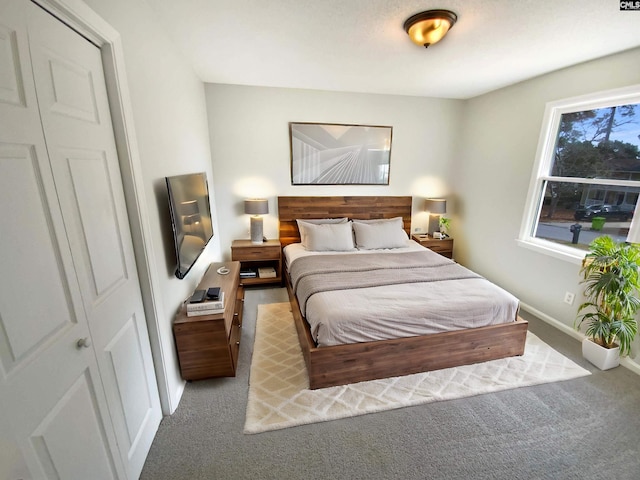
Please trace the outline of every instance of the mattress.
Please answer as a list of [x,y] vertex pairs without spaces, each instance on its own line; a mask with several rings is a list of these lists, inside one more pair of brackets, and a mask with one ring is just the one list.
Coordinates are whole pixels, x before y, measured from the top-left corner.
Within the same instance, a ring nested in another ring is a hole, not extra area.
[[287,271],[304,315],[311,328],[311,333],[318,346],[327,346],[416,336],[485,326],[515,321],[519,304],[518,299],[505,290],[466,268],[408,239],[406,248],[342,252],[308,252],[297,243],[284,248]]

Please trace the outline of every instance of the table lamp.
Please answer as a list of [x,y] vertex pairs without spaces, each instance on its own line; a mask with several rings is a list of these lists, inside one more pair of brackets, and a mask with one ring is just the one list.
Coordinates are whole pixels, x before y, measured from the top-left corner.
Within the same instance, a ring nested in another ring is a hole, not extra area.
[[446,212],[446,199],[430,198],[432,199],[426,199],[425,206],[425,211],[429,212],[428,234],[433,237],[433,233],[440,230],[439,223],[440,215]]
[[244,213],[252,215],[250,221],[250,228],[251,242],[254,244],[263,244],[263,220],[261,215],[269,213],[268,206],[268,201],[265,199],[247,199],[244,203]]

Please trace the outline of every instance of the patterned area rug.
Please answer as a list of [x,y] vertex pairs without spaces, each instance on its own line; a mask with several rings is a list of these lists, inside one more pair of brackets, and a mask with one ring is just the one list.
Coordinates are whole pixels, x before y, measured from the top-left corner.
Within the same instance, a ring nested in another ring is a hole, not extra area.
[[250,372],[250,383],[244,433],[251,434],[410,406],[521,387],[582,377],[591,373],[556,351],[529,332],[524,355],[477,364],[403,376],[314,390],[309,390],[308,376],[299,344],[289,303],[258,305],[255,345]]

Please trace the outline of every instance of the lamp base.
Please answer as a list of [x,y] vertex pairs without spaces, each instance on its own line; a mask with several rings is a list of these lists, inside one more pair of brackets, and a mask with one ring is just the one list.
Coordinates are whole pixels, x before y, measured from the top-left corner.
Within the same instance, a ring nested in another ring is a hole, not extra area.
[[263,221],[262,217],[258,216],[252,216],[250,219],[250,230],[251,240],[252,244],[263,244]]
[[430,214],[429,218],[428,231],[429,236],[433,237],[434,232],[436,232],[440,231],[439,221],[440,217],[440,216],[436,214]]

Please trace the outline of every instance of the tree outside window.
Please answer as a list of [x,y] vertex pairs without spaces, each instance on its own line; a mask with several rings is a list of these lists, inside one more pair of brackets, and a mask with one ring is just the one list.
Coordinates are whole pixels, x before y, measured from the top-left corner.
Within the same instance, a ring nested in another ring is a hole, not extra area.
[[546,121],[543,130],[549,132],[547,138],[543,138],[528,200],[528,214],[524,217],[521,241],[545,242],[547,248],[587,250],[589,243],[598,236],[608,235],[619,241],[625,241],[637,205],[640,192],[640,91],[632,95],[626,94],[623,99],[613,98],[574,101],[558,102],[547,107]]

